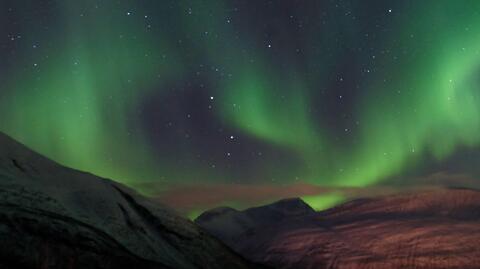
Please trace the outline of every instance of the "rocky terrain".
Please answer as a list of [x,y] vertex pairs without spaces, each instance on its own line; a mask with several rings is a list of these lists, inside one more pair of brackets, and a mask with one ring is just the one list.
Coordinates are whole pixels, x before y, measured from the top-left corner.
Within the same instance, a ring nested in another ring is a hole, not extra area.
[[278,268],[305,269],[337,268],[346,269],[407,268],[428,269],[457,268],[467,269],[480,268],[480,192],[467,189],[438,189],[435,190],[401,194],[376,198],[355,200],[322,212],[314,212],[298,199],[285,200],[271,205],[241,211],[225,208],[211,210],[198,217],[196,222],[243,255],[252,260]]
[[150,201],[118,183],[64,167],[37,154],[3,134],[0,134],[0,268],[160,268],[178,268],[182,269],[207,268],[229,269],[258,268],[230,250],[221,242],[208,235],[194,224],[166,208]]

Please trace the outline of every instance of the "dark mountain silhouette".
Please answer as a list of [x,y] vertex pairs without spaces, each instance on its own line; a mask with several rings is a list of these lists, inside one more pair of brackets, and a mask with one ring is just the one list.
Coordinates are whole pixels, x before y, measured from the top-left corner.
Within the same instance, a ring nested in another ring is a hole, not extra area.
[[221,268],[258,268],[227,248],[224,244],[208,235],[193,223],[179,216],[172,211],[137,194],[123,185],[85,173],[64,167],[43,157],[0,133],[0,268],[160,268]]

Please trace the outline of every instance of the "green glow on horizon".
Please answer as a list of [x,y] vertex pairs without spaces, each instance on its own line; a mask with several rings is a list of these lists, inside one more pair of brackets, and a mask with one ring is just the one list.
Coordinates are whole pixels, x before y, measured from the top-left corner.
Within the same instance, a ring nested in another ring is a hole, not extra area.
[[314,210],[319,211],[325,210],[335,206],[345,201],[347,199],[341,193],[337,193],[333,192],[332,193],[328,193],[324,194],[307,196],[301,197],[302,200],[313,208]]
[[186,216],[189,220],[193,221],[198,217],[205,211],[203,210],[191,210],[193,211],[189,211]]

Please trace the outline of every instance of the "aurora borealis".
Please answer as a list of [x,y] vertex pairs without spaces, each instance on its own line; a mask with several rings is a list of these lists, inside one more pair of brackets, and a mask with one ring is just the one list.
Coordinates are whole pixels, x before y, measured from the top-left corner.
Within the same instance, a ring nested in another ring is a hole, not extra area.
[[[65,165],[119,181],[148,193],[152,185],[169,188],[191,184],[242,184],[253,185],[310,184],[324,186],[362,187],[385,183],[391,178],[447,170],[467,157],[473,165],[480,142],[480,96],[478,75],[480,62],[480,2],[473,0],[451,1],[163,1],[146,0],[94,1],[51,1],[3,0],[0,4],[0,130],[47,156]],[[476,166],[463,163],[460,167],[475,176]]]

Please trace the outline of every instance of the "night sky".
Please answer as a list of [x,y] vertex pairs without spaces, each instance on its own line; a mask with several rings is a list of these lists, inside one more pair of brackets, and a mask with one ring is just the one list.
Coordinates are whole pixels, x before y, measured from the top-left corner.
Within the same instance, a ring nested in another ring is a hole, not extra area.
[[445,171],[478,176],[480,156],[480,0],[330,1],[279,1],[83,0],[0,0],[0,130],[39,152],[65,165],[119,181],[144,192],[188,186],[281,186],[296,184],[337,187],[367,187]]

